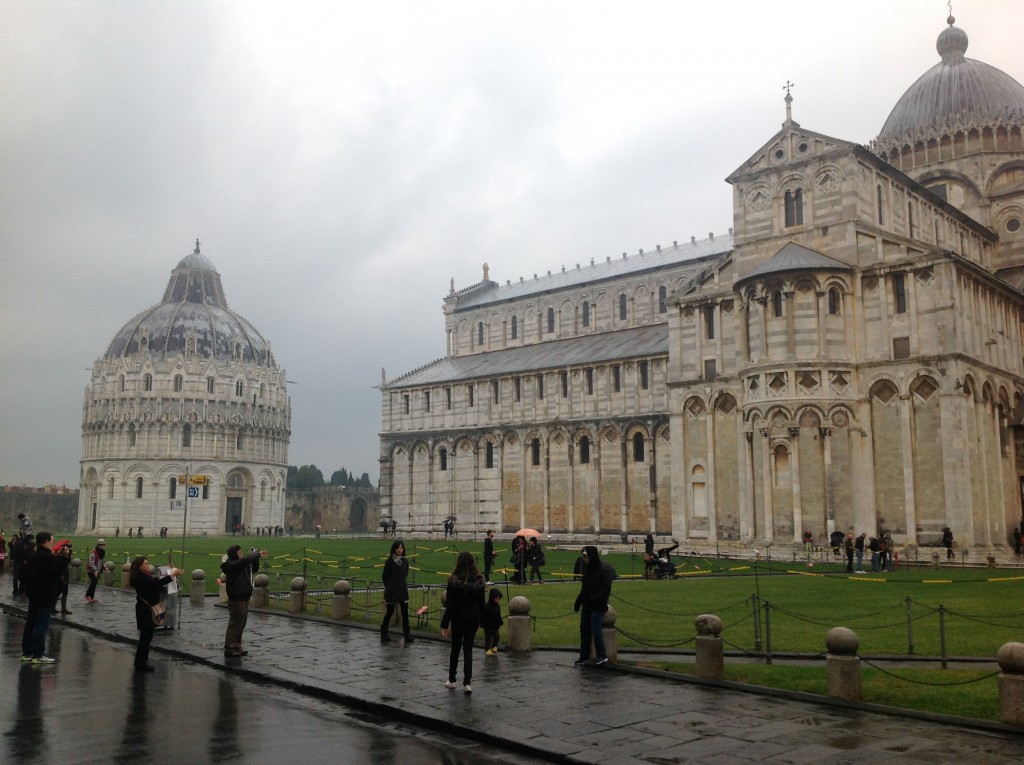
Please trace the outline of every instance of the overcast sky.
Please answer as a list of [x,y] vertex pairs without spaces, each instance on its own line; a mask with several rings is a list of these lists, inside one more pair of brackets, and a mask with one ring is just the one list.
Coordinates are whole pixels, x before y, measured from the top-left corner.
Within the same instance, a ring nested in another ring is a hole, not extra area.
[[[722,180],[773,135],[784,118],[783,83],[793,80],[793,118],[814,131],[862,143],[874,138],[899,96],[938,59],[934,44],[949,10],[940,0],[738,2],[288,2],[56,2],[1,0],[0,22],[0,484],[78,484],[83,394],[93,364],[128,318],[160,301],[171,270],[199,239],[221,276],[230,306],[257,326],[288,373],[294,414],[289,463],[378,475],[381,367],[390,379],[445,354],[442,301],[453,277],[457,290],[480,281],[484,261],[497,282],[724,231],[733,224],[731,188]],[[968,54],[1024,80],[1019,34],[1024,8],[1018,0],[957,0],[952,11],[970,39]]]

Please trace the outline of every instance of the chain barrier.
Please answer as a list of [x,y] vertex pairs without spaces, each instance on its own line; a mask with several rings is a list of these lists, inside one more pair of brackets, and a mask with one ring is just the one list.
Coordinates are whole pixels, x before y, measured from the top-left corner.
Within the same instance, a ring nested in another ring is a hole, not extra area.
[[680,641],[674,642],[650,642],[633,633],[627,631],[616,625],[614,629],[620,634],[628,638],[641,645],[657,648],[675,648],[695,642],[696,636]]
[[876,670],[892,678],[909,684],[940,687],[947,686],[961,686],[983,681],[999,675],[1000,671],[995,671],[980,677],[968,680],[947,682],[938,682],[919,680],[904,677],[885,669],[873,662],[858,655],[859,660]]
[[[694,617],[706,613],[705,611],[691,612],[673,612],[654,609],[631,602],[614,592],[611,597],[615,600],[633,608],[650,613],[654,613],[672,617],[685,617],[690,616]],[[715,612],[726,612],[738,608],[746,608],[750,598],[746,598],[733,605],[717,608]]]

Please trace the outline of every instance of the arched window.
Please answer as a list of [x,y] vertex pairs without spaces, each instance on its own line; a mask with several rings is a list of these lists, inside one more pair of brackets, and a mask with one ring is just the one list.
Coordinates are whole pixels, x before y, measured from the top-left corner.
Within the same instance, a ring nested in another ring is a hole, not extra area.
[[213,376],[207,378],[207,391],[210,395],[214,393],[214,388],[215,382]]
[[242,380],[237,380],[235,387],[235,396],[242,396],[244,392],[244,384]]
[[779,318],[783,316],[783,296],[781,290],[775,290],[772,295],[773,317]]
[[627,298],[625,293],[621,293],[619,297],[619,317],[620,321],[627,321]]
[[236,450],[240,452],[243,448],[244,442],[243,434],[240,430],[236,435]]
[[552,306],[547,309],[547,331],[549,334],[554,332],[555,328],[555,312]]
[[266,501],[266,493],[267,483],[265,479],[261,480],[260,489],[260,501]]
[[127,438],[129,447],[133,447],[136,445],[137,435],[134,424],[130,424],[128,430]]
[[180,375],[175,375],[173,382],[173,388],[174,392],[182,392],[183,386],[183,376],[179,374]]
[[590,442],[589,437],[583,435],[580,439],[579,444],[580,464],[590,464]]
[[441,448],[438,453],[439,461],[439,469],[442,471],[448,471],[448,454],[446,448]]
[[494,467],[494,444],[491,442],[487,442],[486,446],[485,457],[485,466],[488,470]]
[[698,465],[691,470],[691,492],[692,512],[694,517],[708,517],[708,509],[706,487],[706,472],[704,466]]
[[667,288],[664,286],[659,286],[659,313],[667,313]]
[[108,499],[113,499],[114,497],[115,479],[112,475],[109,479],[108,494]]
[[149,392],[147,391],[152,391],[152,386],[153,380],[152,375],[147,373],[143,378],[143,390]]
[[143,489],[144,481],[143,477],[140,476],[136,478],[136,498],[142,498],[143,494]]
[[913,202],[908,201],[907,207],[908,229],[908,233],[909,237],[913,238],[915,234],[914,227]]
[[518,331],[518,324],[516,316],[512,316],[511,323],[511,339],[517,339]]
[[192,432],[192,428],[190,424],[186,423],[183,427],[182,432],[182,439],[181,444],[183,448],[191,448]]
[[125,391],[125,386],[126,384],[124,375],[120,375],[119,378],[119,388],[121,391]]
[[634,434],[632,439],[633,445],[633,458],[634,462],[645,462],[645,443],[643,434],[638,432]]
[[841,315],[841,297],[839,289],[835,287],[831,287],[828,292],[828,311],[829,315]]
[[589,301],[584,301],[582,307],[582,324],[585,328],[590,326],[590,306]]
[[175,499],[177,490],[177,477],[173,476],[169,480],[169,495],[168,495],[170,499]]
[[534,466],[540,466],[540,442],[538,438],[533,438],[531,442],[531,464]]
[[784,197],[785,226],[789,227],[803,224],[803,203],[802,190],[798,189],[794,191],[786,191]]
[[878,224],[880,225],[884,224],[883,207],[883,196],[881,183],[876,186],[876,196],[877,212]]
[[482,346],[484,342],[484,327],[483,322],[478,322],[478,336],[477,341],[479,346]]
[[789,485],[790,481],[790,453],[784,445],[780,444],[774,449],[775,486],[780,487]]

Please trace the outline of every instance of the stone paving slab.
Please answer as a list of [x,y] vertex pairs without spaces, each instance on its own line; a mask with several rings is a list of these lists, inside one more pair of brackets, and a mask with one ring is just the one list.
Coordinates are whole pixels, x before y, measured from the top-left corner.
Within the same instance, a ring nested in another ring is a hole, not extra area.
[[[445,689],[449,643],[425,632],[410,646],[398,637],[382,645],[374,627],[267,611],[250,611],[244,642],[250,654],[244,659],[222,657],[227,610],[208,598],[201,607],[184,600],[178,630],[158,630],[153,643],[153,661],[161,661],[161,655],[206,665],[419,726],[458,734],[559,762],[642,763],[660,765],[695,762],[723,765],[759,762],[804,764],[878,761],[964,764],[1024,762],[1024,732],[996,725],[978,727],[951,719],[918,719],[895,710],[762,694],[609,667],[573,668],[574,651],[541,651],[485,657],[481,649],[474,654],[473,695]],[[136,637],[133,593],[102,588],[98,605],[83,602],[84,587],[73,584],[69,604],[74,613],[53,623],[90,631],[116,641],[133,642]],[[0,606],[13,613],[23,609],[26,603],[0,595]]]

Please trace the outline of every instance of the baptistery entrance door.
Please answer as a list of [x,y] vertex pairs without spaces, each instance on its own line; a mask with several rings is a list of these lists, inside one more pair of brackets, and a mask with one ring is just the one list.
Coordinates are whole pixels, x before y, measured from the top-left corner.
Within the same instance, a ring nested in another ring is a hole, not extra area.
[[228,533],[239,531],[242,521],[243,497],[233,497],[229,496],[227,499],[224,531]]

